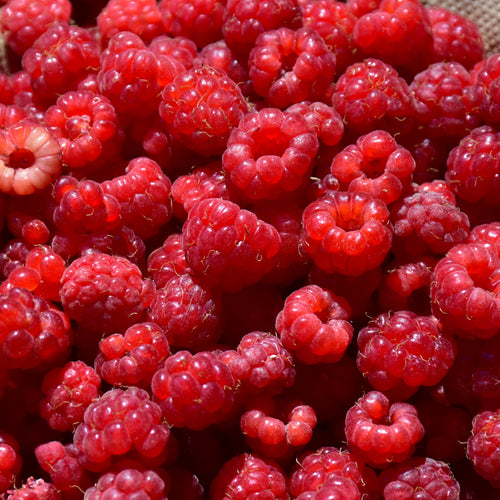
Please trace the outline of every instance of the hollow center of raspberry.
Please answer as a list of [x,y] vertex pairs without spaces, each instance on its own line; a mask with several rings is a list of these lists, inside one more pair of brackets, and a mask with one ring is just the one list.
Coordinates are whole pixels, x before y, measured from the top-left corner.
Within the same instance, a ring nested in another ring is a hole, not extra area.
[[373,179],[378,177],[382,175],[385,169],[385,160],[379,159],[371,159],[369,160],[365,160],[362,165],[362,169],[367,178]]
[[255,158],[257,158],[268,155],[282,156],[286,149],[286,145],[283,140],[281,131],[278,128],[274,130],[268,130],[264,131],[255,143]]
[[35,161],[35,157],[34,153],[30,150],[26,148],[15,148],[9,155],[9,167],[16,169],[22,169],[31,167]]

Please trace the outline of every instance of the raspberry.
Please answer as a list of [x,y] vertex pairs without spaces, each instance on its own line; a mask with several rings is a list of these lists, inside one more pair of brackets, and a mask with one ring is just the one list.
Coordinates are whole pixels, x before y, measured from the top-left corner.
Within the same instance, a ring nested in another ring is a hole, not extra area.
[[23,55],[22,60],[23,69],[31,76],[34,90],[39,97],[51,103],[61,94],[76,89],[77,84],[91,72],[95,72],[100,65],[99,58],[100,54],[96,40],[87,29],[65,23],[56,23],[48,28]]
[[463,65],[467,70],[471,70],[475,64],[481,61],[485,54],[485,45],[480,33],[478,27],[472,20],[465,17],[444,7],[430,6],[428,11],[433,37],[433,57],[435,62],[444,61],[454,61]]
[[498,102],[498,91],[500,72],[500,54],[495,53],[477,65],[471,73],[471,78],[473,85],[472,92],[475,103],[479,108],[480,116],[487,125],[497,126],[500,122],[500,118]]
[[156,291],[151,303],[149,316],[151,320],[162,328],[170,344],[180,348],[188,348],[198,350],[213,346],[218,340],[222,333],[222,305],[220,296],[204,285],[202,281],[188,274],[183,274],[169,279],[162,288]]
[[357,363],[358,368],[376,390],[398,394],[398,399],[408,399],[421,385],[430,386],[435,385],[446,375],[454,360],[457,346],[451,336],[442,331],[435,318],[420,316],[410,311],[397,311],[391,314],[386,313],[378,315],[360,330],[357,339],[358,350]]
[[157,55],[166,55],[172,57],[181,63],[184,67],[187,70],[192,68],[197,55],[197,48],[195,44],[192,40],[181,36],[172,38],[166,35],[162,35],[154,38],[149,45],[150,50]]
[[131,468],[126,468],[118,472],[108,472],[100,476],[95,486],[90,488],[85,491],[85,498],[89,500],[98,500],[109,497],[114,497],[126,499],[141,498],[153,500],[162,500],[166,499],[165,492],[165,484],[161,477],[153,470],[147,470],[143,471]]
[[347,130],[360,134],[365,134],[380,128],[386,130],[399,140],[397,137],[406,135],[413,127],[414,119],[411,101],[411,94],[407,83],[400,77],[394,68],[378,59],[369,58],[361,62],[352,64],[338,80],[332,99],[333,106],[342,117]]
[[319,144],[315,134],[304,118],[294,113],[283,112],[275,108],[265,108],[246,115],[232,132],[227,143],[227,147],[222,157],[223,168],[228,179],[239,195],[245,199],[253,201],[266,200],[273,200],[298,191],[309,177],[312,169],[312,162],[317,152]]
[[153,377],[151,386],[154,397],[162,409],[163,415],[170,425],[174,427],[186,427],[193,430],[201,430],[224,419],[232,408],[234,398],[235,382],[228,367],[212,353],[208,351],[204,351],[193,354],[187,351],[179,351],[166,359],[164,367],[157,371]]
[[383,467],[391,462],[402,462],[412,455],[416,444],[424,437],[424,429],[418,417],[415,406],[406,403],[398,402],[391,404],[385,395],[377,391],[371,391],[361,398],[347,411],[345,423],[345,432],[348,446],[350,451],[361,459],[375,467]]
[[392,238],[392,229],[389,222],[389,212],[385,203],[381,200],[363,192],[349,192],[337,191],[325,196],[309,204],[304,210],[302,219],[304,227],[302,234],[302,248],[304,252],[311,256],[315,264],[321,269],[330,273],[337,272],[348,275],[360,275],[379,266],[382,262],[390,249]]
[[70,0],[42,0],[35,2],[28,0],[9,0],[5,5],[1,12],[1,25],[2,31],[6,36],[6,40],[9,46],[16,54],[21,55],[32,46],[36,39],[46,31],[53,22],[69,22],[72,11],[72,6]]
[[109,0],[97,17],[97,26],[101,35],[104,47],[113,36],[122,31],[129,31],[139,36],[145,43],[149,43],[157,36],[163,35],[165,32],[164,22],[157,4],[155,0],[137,0],[133,1],[125,0]]
[[480,243],[486,247],[491,252],[500,257],[500,222],[492,222],[492,223],[475,226],[471,231],[469,235],[468,242],[473,243]]
[[25,195],[32,194],[45,188],[60,174],[62,168],[61,151],[57,140],[46,128],[33,122],[24,120],[0,130],[0,191],[13,195]]
[[328,477],[324,484],[322,484],[316,492],[305,492],[298,496],[296,500],[326,500],[330,499],[334,500],[339,499],[354,499],[358,500],[360,497],[360,491],[352,480],[341,476],[333,475]]
[[285,347],[291,350],[300,361],[309,364],[313,364],[321,362],[332,363],[341,359],[352,339],[353,333],[353,326],[348,322],[350,315],[350,308],[344,298],[335,295],[328,290],[315,285],[308,285],[295,291],[287,297],[283,310],[276,316],[276,329]]
[[210,490],[210,496],[211,500],[240,500],[249,499],[255,497],[266,499],[271,498],[279,500],[284,500],[288,498],[286,480],[284,474],[279,465],[271,460],[249,453],[245,453],[233,457],[224,464],[211,485]]
[[2,281],[9,276],[10,273],[16,268],[25,264],[26,255],[28,254],[32,247],[32,245],[28,244],[25,240],[17,239],[12,239],[3,249],[0,255],[0,269],[2,276]]
[[500,417],[500,410],[479,412],[474,418],[472,425],[472,434],[469,438],[467,444],[467,454],[477,473],[486,479],[497,489],[500,484],[500,476],[499,449],[500,445],[498,433],[498,424]]
[[16,123],[21,121],[29,116],[28,112],[23,108],[13,104],[8,105],[0,104],[0,123],[2,128],[8,127]]
[[52,429],[62,431],[72,431],[83,419],[84,412],[91,402],[99,396],[101,381],[95,370],[81,361],[72,361],[61,367],[54,368],[45,375],[42,382],[42,387],[45,397],[40,404],[40,416],[46,420]]
[[172,439],[169,427],[162,419],[161,411],[158,405],[151,401],[147,392],[136,387],[131,387],[127,389],[111,389],[89,405],[84,414],[84,421],[76,428],[73,438],[74,443],[80,452],[90,461],[100,463],[112,456],[121,456],[132,450],[136,451],[142,459],[158,457],[168,451],[168,442]]
[[238,86],[222,70],[208,66],[199,66],[179,74],[172,83],[166,86],[163,91],[159,112],[172,136],[190,149],[205,156],[220,154],[224,151],[231,130],[236,127],[248,110],[248,106]]
[[247,56],[253,47],[258,36],[263,32],[284,27],[292,29],[296,29],[300,27],[300,13],[297,0],[274,0],[264,3],[256,1],[250,3],[246,3],[242,0],[228,0],[226,7],[226,13],[222,31],[224,39],[228,47],[236,53]]
[[306,100],[328,102],[331,97],[333,90],[332,82],[335,69],[335,56],[328,48],[325,42],[315,30],[308,28],[300,28],[296,31],[284,27],[264,32],[259,35],[249,56],[249,75],[255,90],[259,95],[265,98],[267,103],[278,108],[284,108],[298,102]]
[[149,386],[152,377],[170,354],[169,344],[162,329],[154,323],[138,323],[128,328],[123,335],[117,333],[104,338],[99,343],[99,353],[95,359],[95,367],[98,374],[108,383],[115,386],[130,386],[135,385],[139,387]]
[[53,135],[58,139],[63,155],[63,162],[68,169],[83,169],[90,172],[104,168],[107,163],[119,153],[123,139],[114,108],[106,97],[84,90],[67,92],[58,98],[55,105],[51,106],[45,113],[45,124]]
[[387,131],[377,130],[358,138],[355,145],[348,146],[334,157],[330,170],[333,176],[338,179],[340,190],[356,192],[365,192],[380,199],[388,205],[399,199],[403,193],[409,189],[415,165],[415,161],[409,151],[396,143],[394,139]]
[[150,303],[153,297],[154,285],[148,280],[143,280],[139,268],[124,258],[100,253],[95,253],[78,258],[67,268],[62,278],[61,301],[65,310],[71,318],[78,322],[80,326],[109,333],[119,331],[141,321],[145,313],[145,309]]
[[274,259],[280,248],[280,237],[275,228],[259,219],[251,212],[240,208],[237,204],[222,199],[210,198],[202,201],[192,208],[182,230],[187,263],[193,270],[209,286],[215,286],[224,291],[234,292],[258,281],[274,267]]
[[380,479],[382,484],[384,499],[389,500],[394,500],[406,497],[410,498],[417,495],[423,498],[428,498],[458,500],[460,491],[460,487],[457,481],[453,476],[449,466],[443,462],[430,458],[416,457],[412,457],[403,462],[392,466],[382,472]]
[[500,263],[497,257],[485,247],[479,243],[455,245],[437,264],[434,270],[430,290],[433,313],[446,327],[453,328],[455,334],[465,336],[485,339],[496,335],[500,326],[500,300],[499,296],[500,284]]
[[163,226],[169,222],[172,216],[171,181],[163,172],[160,167],[155,161],[145,157],[140,157],[132,160],[128,163],[126,174],[104,182],[101,185],[104,192],[113,197],[120,203],[120,213],[122,222],[143,239],[156,235]]
[[7,490],[8,495],[8,500],[61,500],[61,494],[54,485],[41,479],[36,479],[32,476],[27,479],[27,481],[20,488],[13,490]]
[[8,433],[2,431],[0,434],[0,491],[3,492],[13,485],[16,479],[16,476],[20,473],[22,465],[22,459],[19,453],[19,446],[16,439]]

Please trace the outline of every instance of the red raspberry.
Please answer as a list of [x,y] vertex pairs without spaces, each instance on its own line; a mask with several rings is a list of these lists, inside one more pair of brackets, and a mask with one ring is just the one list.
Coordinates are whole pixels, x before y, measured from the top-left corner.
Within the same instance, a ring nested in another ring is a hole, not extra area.
[[498,103],[499,99],[500,65],[500,53],[495,53],[490,56],[477,65],[471,73],[471,77],[473,85],[473,99],[475,99],[475,103],[479,108],[480,115],[484,122],[489,125],[496,126],[500,123],[500,115]]
[[500,419],[500,410],[479,412],[474,418],[472,425],[472,434],[468,440],[467,445],[467,454],[477,473],[486,479],[497,489],[500,485],[500,462],[499,455],[500,441],[498,433],[498,427]]
[[249,57],[249,74],[255,91],[271,105],[281,108],[306,100],[328,102],[333,92],[333,78],[335,70],[335,56],[328,48],[326,43],[316,31],[310,28],[300,28],[295,31],[285,27],[274,30],[270,30],[259,35]]
[[390,249],[392,238],[392,229],[389,222],[389,212],[385,203],[381,200],[363,192],[349,192],[337,191],[325,196],[310,204],[305,208],[302,219],[304,227],[302,235],[302,249],[309,255],[320,269],[330,273],[337,272],[348,275],[360,275],[379,266],[382,262]]
[[31,76],[34,90],[39,98],[43,98],[51,103],[60,95],[68,91],[75,90],[78,83],[90,73],[95,72],[100,65],[100,52],[96,41],[92,34],[87,29],[65,23],[56,23],[43,33],[24,54],[22,58],[23,69]]
[[240,208],[237,204],[222,199],[210,198],[202,201],[192,208],[183,227],[183,237],[187,263],[200,278],[209,286],[214,286],[226,291],[234,292],[259,281],[274,265],[274,260],[280,246],[280,236],[274,227],[260,220],[251,212]]
[[383,201],[388,205],[399,199],[405,191],[409,189],[415,167],[415,161],[410,152],[396,143],[395,139],[387,132],[383,130],[377,130],[358,138],[355,144],[348,146],[334,157],[330,170],[333,176],[338,179],[340,190],[355,192],[366,192]]
[[233,457],[225,463],[213,481],[210,488],[210,496],[211,500],[243,500],[253,498],[251,497],[284,500],[288,498],[286,479],[279,465],[271,460],[264,458],[260,458],[256,455],[249,453],[245,453]]
[[181,36],[172,38],[172,37],[166,35],[162,35],[154,38],[149,45],[150,50],[157,55],[164,55],[172,57],[181,63],[184,67],[187,70],[192,68],[197,55],[197,48],[195,44],[192,40]]
[[249,3],[245,3],[244,0],[228,0],[226,7],[226,11],[224,23],[222,29],[223,36],[228,47],[236,53],[247,57],[253,47],[258,36],[263,32],[284,27],[292,29],[296,29],[300,27],[300,13],[297,0],[274,0],[264,3],[256,1]]
[[163,421],[160,407],[150,399],[149,394],[144,390],[134,387],[123,390],[119,389],[111,389],[89,405],[84,414],[84,421],[76,428],[73,438],[73,442],[81,453],[91,462],[102,463],[112,456],[121,456],[132,450],[136,451],[141,459],[158,457],[168,451],[168,443],[172,438],[168,424]]
[[13,435],[2,431],[0,434],[0,492],[3,492],[13,485],[21,470],[22,464],[22,459],[19,453],[19,444]]
[[456,344],[450,335],[442,331],[438,322],[432,317],[419,316],[411,311],[395,311],[397,312],[380,314],[370,321],[367,326],[360,330],[357,340],[358,349],[357,364],[359,370],[376,390],[396,394],[397,400],[406,399],[416,392],[421,385],[430,386],[435,385],[446,375],[454,360],[456,352]]
[[166,86],[163,91],[159,112],[172,136],[190,149],[205,156],[220,154],[224,151],[227,140],[232,129],[236,127],[248,110],[248,105],[236,83],[231,80],[224,71],[208,66],[199,66],[179,74],[172,83]]
[[415,406],[406,403],[398,402],[391,404],[385,395],[377,391],[371,391],[357,401],[347,412],[345,423],[345,432],[348,446],[350,451],[361,459],[375,467],[383,467],[391,462],[402,462],[412,455],[416,444],[424,437],[424,429],[418,417]]
[[145,309],[151,302],[154,292],[154,285],[148,280],[143,279],[140,269],[125,258],[98,253],[77,258],[66,270],[62,278],[61,301],[65,310],[71,318],[78,322],[80,326],[91,329],[109,333],[123,330],[136,323],[141,321],[145,313]]
[[2,31],[6,36],[6,40],[9,46],[16,54],[21,55],[32,46],[36,39],[46,31],[53,22],[69,22],[72,12],[72,3],[68,0],[42,0],[35,2],[28,0],[9,0],[2,9],[1,14],[1,27]]
[[171,277],[162,288],[156,291],[151,303],[149,316],[151,320],[162,328],[170,344],[176,347],[199,350],[211,347],[217,342],[222,333],[222,306],[220,296],[212,291],[197,278],[188,274]]
[[42,387],[45,397],[40,404],[40,416],[46,420],[52,429],[62,431],[73,431],[76,426],[83,421],[84,412],[91,402],[100,395],[101,379],[94,369],[81,361],[72,361],[61,367],[54,368],[45,375],[42,382]]
[[42,479],[36,479],[32,476],[27,479],[27,481],[20,488],[13,490],[8,490],[9,497],[5,497],[9,500],[61,500],[61,494],[52,483],[46,482]]
[[12,239],[3,249],[0,255],[0,265],[1,279],[2,281],[9,276],[10,273],[16,268],[25,264],[26,256],[32,248],[32,245],[21,239]]
[[123,224],[133,229],[136,234],[145,239],[157,234],[162,226],[168,223],[172,216],[171,181],[162,171],[160,167],[155,161],[145,157],[139,157],[130,161],[127,167],[126,174],[104,182],[101,185],[104,192],[118,200],[120,204],[120,213]]
[[102,37],[104,47],[113,36],[122,31],[129,31],[139,36],[145,43],[149,43],[157,36],[165,34],[165,26],[159,9],[155,0],[109,0],[97,17],[97,26]]
[[170,354],[169,344],[163,331],[159,326],[153,323],[138,323],[128,328],[123,335],[117,333],[104,338],[99,343],[99,353],[95,359],[95,368],[98,374],[108,383],[115,386],[134,386],[142,387],[149,386],[153,374],[162,366],[164,361]]
[[225,14],[225,2],[221,0],[193,0],[187,3],[182,0],[161,0],[159,4],[159,8],[165,22],[166,31],[171,35],[176,36],[184,36],[195,42],[199,48],[203,47],[222,38],[221,31]]
[[411,457],[404,462],[394,465],[383,471],[380,477],[383,490],[383,496],[385,500],[398,500],[405,497],[409,498],[417,496],[432,498],[452,499],[459,500],[460,486],[458,482],[454,477],[449,467],[446,463],[431,458],[415,457]]
[[153,377],[151,386],[154,397],[162,409],[163,415],[170,425],[174,427],[186,427],[193,430],[201,430],[226,418],[233,405],[234,398],[235,382],[228,367],[211,352],[207,351],[198,352],[194,355],[187,351],[179,351],[166,359],[164,367],[157,371]]
[[485,55],[485,45],[477,25],[470,19],[462,15],[457,12],[453,12],[445,7],[433,6],[429,6],[428,11],[433,37],[433,58],[435,62],[444,61],[454,61],[463,65],[467,70],[471,70],[475,64],[481,61]]
[[475,226],[471,231],[469,235],[468,242],[473,243],[480,243],[486,247],[491,252],[500,257],[500,222],[492,222],[492,223]]
[[313,364],[321,362],[332,363],[341,359],[352,339],[353,333],[353,327],[348,321],[350,317],[350,308],[346,300],[333,294],[328,290],[315,285],[308,285],[293,292],[287,298],[283,309],[276,318],[276,329],[285,347],[294,352],[297,359],[307,364]]
[[314,500],[343,499],[349,499],[358,500],[360,497],[360,492],[355,483],[351,480],[342,476],[332,475],[326,479],[325,483],[322,484],[317,491],[305,492],[298,496],[296,500]]
[[312,170],[312,163],[319,146],[317,137],[304,118],[295,113],[283,112],[275,108],[265,108],[246,115],[232,132],[227,143],[227,147],[222,157],[223,167],[231,184],[242,198],[253,201],[266,200],[273,200],[298,191],[309,178]]
[[347,130],[350,130],[358,134],[364,134],[377,129],[383,129],[388,131],[397,138],[401,135],[406,135],[412,128],[414,120],[409,87],[405,80],[399,77],[397,71],[389,65],[377,59],[370,58],[362,62],[352,64],[338,80],[332,99],[333,105],[343,119]]
[[67,92],[58,98],[55,105],[51,106],[45,113],[45,124],[58,140],[63,154],[63,162],[69,170],[85,168],[85,170],[90,172],[104,168],[109,162],[116,157],[121,149],[123,139],[114,108],[106,97],[89,91],[84,90]]
[[455,245],[437,264],[434,270],[430,290],[433,314],[447,327],[452,328],[455,334],[464,336],[484,339],[489,338],[497,334],[500,327],[500,260],[485,247],[479,243]]
[[124,500],[131,500],[136,498],[140,498],[146,500],[166,500],[165,482],[154,470],[142,470],[131,468],[125,468],[117,472],[108,472],[100,476],[95,486],[90,488],[85,491],[85,498],[88,500],[100,500],[103,498],[120,498]]
[[46,128],[31,121],[24,120],[10,126],[0,129],[0,192],[7,193],[11,195],[30,195],[45,188],[60,174],[62,167],[61,150],[57,140]]

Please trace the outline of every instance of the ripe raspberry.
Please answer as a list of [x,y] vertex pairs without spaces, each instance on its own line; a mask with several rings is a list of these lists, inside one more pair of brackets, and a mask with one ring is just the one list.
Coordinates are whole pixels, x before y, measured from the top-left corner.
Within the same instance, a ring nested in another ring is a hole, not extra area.
[[123,330],[136,323],[141,321],[145,313],[145,308],[149,306],[154,294],[154,285],[148,280],[143,279],[139,268],[123,257],[113,256],[100,253],[95,253],[78,258],[67,268],[62,278],[61,301],[65,310],[71,318],[78,322],[80,326],[94,330],[110,333]]
[[16,268],[25,264],[26,256],[32,248],[32,245],[21,239],[13,239],[9,241],[0,254],[0,265],[1,279],[2,281],[9,276],[10,273]]
[[411,130],[414,120],[411,102],[411,94],[407,83],[399,77],[397,71],[389,65],[377,59],[370,58],[363,61],[349,66],[337,82],[335,91],[332,98],[333,106],[342,117],[347,131],[352,131],[358,134],[365,134],[374,130],[383,129],[387,131],[397,138],[401,135],[405,135]]
[[199,66],[179,74],[174,81],[165,87],[162,94],[162,99],[159,110],[160,114],[172,136],[190,149],[205,156],[220,154],[224,151],[227,140],[232,129],[237,126],[248,110],[248,105],[236,83],[231,80],[224,71],[208,66]]
[[332,363],[341,359],[352,339],[353,333],[353,327],[348,321],[350,317],[350,308],[344,298],[335,295],[328,290],[315,285],[308,285],[293,292],[287,298],[283,309],[276,318],[276,329],[285,347],[294,352],[297,359],[307,364],[323,363]]
[[278,464],[271,460],[264,458],[260,458],[256,455],[249,453],[245,453],[233,457],[225,463],[213,481],[210,488],[210,500],[240,500],[249,499],[253,497],[263,498],[270,498],[280,500],[284,500],[288,498],[286,482],[286,477]]
[[20,488],[13,490],[7,490],[8,495],[7,500],[61,500],[61,494],[52,483],[46,482],[42,479],[36,479],[31,475]]
[[104,47],[113,36],[122,31],[129,31],[139,36],[145,43],[149,43],[157,36],[165,34],[165,26],[159,9],[155,0],[109,0],[97,17],[97,26],[102,37]]
[[249,75],[255,90],[259,95],[265,98],[267,103],[278,108],[283,108],[305,100],[329,102],[333,91],[333,78],[335,70],[335,56],[328,48],[325,42],[315,30],[308,28],[300,28],[296,31],[283,27],[262,33],[258,36],[249,58]]
[[500,222],[491,222],[493,223],[479,225],[472,228],[468,238],[468,242],[473,243],[480,243],[486,247],[491,252],[500,257]]
[[332,475],[326,479],[325,483],[322,484],[317,491],[311,492],[305,492],[298,496],[296,500],[310,500],[347,499],[360,500],[360,492],[355,483],[351,480],[342,476]]
[[347,412],[345,422],[345,432],[348,446],[350,451],[368,464],[377,467],[383,467],[391,462],[402,462],[412,455],[416,444],[424,437],[424,429],[418,417],[415,406],[406,403],[398,402],[391,404],[385,395],[377,391],[371,391],[357,401]]
[[274,267],[274,259],[280,248],[280,236],[274,227],[260,220],[252,213],[229,201],[214,198],[210,198],[202,201],[192,208],[183,227],[183,239],[187,263],[206,285],[216,287],[227,292],[235,292],[258,281]]
[[433,314],[448,328],[453,328],[454,333],[458,335],[484,339],[489,338],[497,334],[500,327],[500,262],[497,256],[489,252],[487,248],[479,243],[455,245],[437,264],[434,270],[430,290]]
[[0,103],[0,126],[3,128],[8,127],[25,119],[29,117],[29,112],[22,107],[13,104],[5,105]]
[[235,382],[228,367],[211,352],[207,351],[198,352],[194,355],[187,351],[179,351],[166,359],[164,367],[157,371],[153,377],[151,386],[154,397],[161,408],[165,419],[172,427],[186,427],[193,430],[201,430],[226,418],[233,405]]
[[36,39],[46,31],[53,22],[69,22],[72,12],[72,3],[68,0],[42,0],[35,2],[28,0],[9,0],[5,5],[1,12],[1,27],[2,31],[6,36],[6,40],[9,46],[16,54],[21,55],[32,46]]
[[283,112],[275,108],[266,108],[246,115],[231,133],[221,160],[228,179],[241,198],[252,201],[273,200],[298,191],[310,177],[314,158],[318,150],[319,144],[316,135],[304,118],[295,113]]
[[221,28],[223,24],[225,13],[225,2],[221,0],[195,0],[187,3],[181,0],[161,0],[159,4],[159,8],[164,20],[167,33],[174,36],[184,36],[195,42],[198,47],[201,48],[222,38]]
[[58,139],[63,155],[63,162],[68,170],[83,169],[90,172],[104,168],[108,162],[116,157],[121,149],[123,139],[114,108],[106,97],[86,90],[67,92],[58,98],[55,105],[51,106],[45,113],[45,124],[53,135]]
[[334,157],[330,170],[333,176],[338,179],[340,190],[355,192],[365,192],[370,194],[374,197],[379,198],[388,205],[396,201],[409,189],[412,178],[412,174],[416,165],[414,159],[409,151],[396,143],[395,139],[387,131],[377,130],[358,138],[355,144],[348,146]]
[[392,228],[389,222],[389,212],[385,203],[381,200],[363,192],[349,192],[337,191],[325,196],[311,203],[305,208],[302,219],[304,228],[302,234],[302,248],[304,252],[311,256],[315,264],[321,269],[330,273],[337,272],[343,274],[357,276],[380,265],[390,249],[392,238]]
[[172,57],[181,63],[186,70],[191,69],[197,56],[197,48],[195,44],[192,40],[181,36],[172,38],[172,37],[166,35],[162,35],[154,38],[149,45],[150,50],[157,55],[166,55]]
[[2,431],[0,434],[0,491],[3,492],[13,485],[21,470],[22,464],[22,459],[19,453],[19,444],[13,435]]
[[157,234],[162,227],[170,221],[172,214],[171,181],[162,171],[160,167],[155,161],[145,157],[140,157],[132,160],[128,163],[126,174],[104,182],[101,185],[104,192],[113,197],[120,203],[120,212],[122,223],[131,228],[136,234],[145,239]]
[[479,108],[480,116],[487,125],[497,126],[500,122],[500,116],[498,107],[498,91],[500,72],[500,54],[496,53],[476,65],[471,73],[471,77],[473,85],[472,92],[475,103]]
[[149,316],[151,320],[162,328],[170,345],[180,348],[199,350],[211,347],[217,342],[222,333],[222,305],[220,295],[211,291],[201,280],[189,274],[183,274],[173,277],[167,281],[163,287],[155,292],[151,303]]
[[485,45],[478,28],[474,21],[444,7],[434,6],[429,6],[428,11],[433,38],[433,58],[435,62],[446,61],[454,61],[463,65],[467,70],[471,70],[475,64],[481,61],[485,55]]
[[274,0],[264,3],[258,2],[246,3],[242,0],[227,0],[225,19],[222,28],[223,37],[228,47],[236,53],[246,57],[254,46],[257,38],[263,32],[284,27],[292,29],[296,29],[300,27],[300,13],[297,0]]
[[357,360],[358,368],[376,390],[397,394],[397,399],[408,399],[421,385],[430,386],[435,385],[446,375],[454,360],[456,352],[456,345],[452,337],[441,330],[439,323],[432,317],[418,316],[412,311],[395,311],[397,312],[380,314],[371,320],[368,325],[360,330],[357,340],[358,349]]
[[84,421],[76,428],[73,438],[73,442],[81,453],[91,462],[102,463],[112,456],[121,456],[132,450],[136,451],[142,459],[158,457],[168,451],[168,442],[172,439],[169,427],[162,419],[161,410],[157,404],[150,400],[149,394],[144,390],[134,387],[126,389],[111,389],[89,405],[84,414]]
[[169,344],[163,331],[159,326],[153,323],[138,323],[128,328],[123,335],[117,333],[104,338],[99,343],[99,353],[95,359],[95,368],[98,374],[108,383],[115,386],[134,386],[142,387],[149,386],[153,374],[162,366],[164,361],[170,354]]
[[46,128],[33,122],[24,120],[5,128],[0,129],[0,191],[12,195],[29,195],[46,188],[60,173],[62,168],[61,151],[57,140]]
[[85,499],[90,500],[100,500],[103,498],[122,498],[127,500],[135,498],[141,498],[145,500],[166,500],[165,482],[154,470],[142,470],[131,468],[125,468],[117,472],[108,472],[100,476],[95,486],[90,488],[85,491]]
[[34,90],[39,97],[51,103],[60,95],[68,91],[75,90],[78,83],[90,73],[95,72],[100,65],[99,57],[100,53],[97,42],[91,33],[87,29],[65,23],[57,23],[50,26],[33,44],[24,54],[22,58],[23,69],[31,76]]
[[449,467],[446,463],[430,458],[416,457],[412,457],[403,462],[392,466],[382,472],[380,479],[382,486],[384,499],[389,500],[397,500],[405,497],[409,498],[419,496],[422,498],[428,498],[448,500],[459,500],[460,486],[458,482],[454,477]]
[[500,485],[500,465],[499,452],[500,442],[498,432],[498,428],[500,417],[500,410],[479,412],[474,418],[472,425],[472,434],[468,440],[467,445],[467,454],[477,473],[486,479],[497,489]]
[[100,395],[101,379],[94,369],[81,361],[72,361],[61,367],[54,368],[45,375],[42,382],[42,387],[45,397],[40,404],[40,416],[46,420],[52,429],[62,431],[73,431],[76,426],[83,421],[84,412],[91,402]]

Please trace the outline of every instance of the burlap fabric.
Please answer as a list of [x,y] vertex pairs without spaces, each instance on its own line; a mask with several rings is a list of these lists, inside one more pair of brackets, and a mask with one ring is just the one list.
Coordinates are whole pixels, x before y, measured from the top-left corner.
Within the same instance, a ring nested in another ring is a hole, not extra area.
[[428,6],[440,6],[463,15],[471,19],[476,22],[484,39],[488,56],[495,52],[500,52],[500,0],[422,0],[422,3]]

